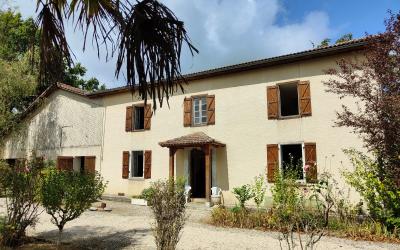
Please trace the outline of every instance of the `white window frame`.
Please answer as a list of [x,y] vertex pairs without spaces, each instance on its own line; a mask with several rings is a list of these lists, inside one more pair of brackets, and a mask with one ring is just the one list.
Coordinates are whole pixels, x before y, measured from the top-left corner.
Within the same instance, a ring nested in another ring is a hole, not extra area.
[[303,179],[298,179],[297,182],[306,184],[306,180],[305,163],[305,150],[304,143],[302,140],[301,142],[297,141],[298,142],[294,142],[282,143],[278,144],[279,150],[279,170],[282,174],[283,172],[283,167],[282,154],[282,150],[281,146],[287,145],[300,144],[302,149],[302,165],[303,175]]
[[[298,87],[299,81],[290,81],[292,82],[287,82],[279,83],[277,84],[278,92],[278,106],[279,118],[281,119],[285,119],[296,118],[300,117],[300,99]],[[282,102],[280,92],[280,86],[284,85],[288,85],[289,84],[296,84],[296,88],[298,101],[298,114],[294,115],[284,116],[282,116],[281,112],[281,108]]]
[[[131,150],[130,152],[129,169],[129,179],[134,180],[144,180],[144,167],[145,161],[144,150]],[[143,156],[143,166],[142,164],[143,171],[143,175],[141,177],[137,177],[133,176],[134,172],[133,170],[134,152],[142,152]]]
[[[207,96],[203,95],[205,96],[193,96],[192,99],[192,125],[195,126],[200,126],[207,125]],[[196,123],[196,116],[195,105],[197,99],[199,102],[199,116],[198,118],[200,122]],[[202,110],[203,103],[205,106],[205,110]],[[205,118],[205,120],[203,123],[203,118]]]

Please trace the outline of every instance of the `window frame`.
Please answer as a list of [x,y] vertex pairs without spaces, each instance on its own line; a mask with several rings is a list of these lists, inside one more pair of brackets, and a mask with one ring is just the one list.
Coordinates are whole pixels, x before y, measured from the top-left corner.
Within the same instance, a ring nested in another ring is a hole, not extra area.
[[[197,95],[191,96],[192,103],[191,108],[191,125],[192,127],[196,127],[207,126],[208,124],[208,113],[207,100],[208,94],[203,94],[201,95]],[[204,97],[206,108],[204,112],[205,112],[205,116],[202,115],[202,109],[201,111],[202,102],[199,106],[200,117],[199,118],[201,121],[204,116],[206,119],[206,120],[203,124],[202,120],[201,123],[197,124],[195,122],[195,109],[194,107],[195,99],[199,99],[199,100],[203,99]]]
[[[128,179],[131,180],[145,180],[144,175],[145,175],[144,171],[145,171],[144,165],[145,167],[145,151],[143,150],[130,150],[129,153],[130,158],[129,161],[129,175]],[[139,176],[133,176],[134,172],[133,168],[134,166],[132,165],[134,160],[134,152],[142,152],[143,161],[142,162],[142,169],[143,169],[142,173],[143,173],[141,177]]]
[[[291,81],[279,83],[276,84],[277,88],[278,107],[278,119],[282,120],[289,119],[299,118],[301,117],[300,104],[300,99],[298,87],[300,80],[293,80],[295,81]],[[297,115],[283,116],[282,116],[281,112],[281,108],[282,102],[280,92],[280,86],[283,85],[287,85],[290,84],[296,84],[297,97],[298,109],[298,113]]]
[[283,169],[282,150],[282,146],[287,145],[292,145],[299,144],[301,145],[302,155],[302,165],[303,175],[303,179],[298,179],[296,180],[298,183],[305,184],[307,183],[306,179],[305,162],[305,145],[304,141],[293,141],[295,142],[279,143],[278,144],[279,162],[279,170],[282,174],[283,173]]
[[[142,108],[144,109],[143,113],[144,112],[143,116],[145,116],[145,107],[144,103],[140,103],[142,104],[135,104],[131,105],[132,107],[132,119],[131,117],[132,123],[132,130],[129,132],[142,132],[146,130],[145,127],[145,121],[143,123],[143,129],[136,129],[135,125],[136,113],[136,108]],[[143,118],[145,119],[145,117]]]

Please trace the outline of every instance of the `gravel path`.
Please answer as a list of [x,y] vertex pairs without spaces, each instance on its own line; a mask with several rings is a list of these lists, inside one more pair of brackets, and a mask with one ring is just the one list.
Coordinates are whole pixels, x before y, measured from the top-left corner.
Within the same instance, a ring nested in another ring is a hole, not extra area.
[[[79,218],[74,221],[67,223],[63,236],[63,241],[68,242],[73,242],[84,249],[155,249],[155,246],[151,230],[151,211],[146,207],[135,206],[125,203],[106,201],[108,207],[112,208],[113,212],[86,212]],[[178,249],[279,249],[278,233],[264,232],[255,230],[219,228],[201,223],[209,214],[209,210],[192,208],[188,210],[189,220],[185,227],[180,241],[178,245]],[[400,249],[400,245],[357,241],[325,237],[317,244],[317,249],[361,249],[365,250],[394,249]],[[44,213],[40,216],[40,220],[35,229],[30,229],[28,234],[51,240],[56,240],[58,233],[55,226],[50,223],[50,217]],[[4,207],[0,203],[0,212],[4,211]]]

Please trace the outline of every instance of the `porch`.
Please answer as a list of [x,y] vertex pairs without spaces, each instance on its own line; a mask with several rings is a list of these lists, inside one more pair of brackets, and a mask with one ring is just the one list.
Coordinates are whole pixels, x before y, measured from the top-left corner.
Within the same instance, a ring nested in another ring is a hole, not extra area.
[[181,169],[183,168],[183,175],[186,179],[187,183],[191,188],[192,198],[199,199],[205,199],[206,202],[210,202],[211,194],[211,188],[215,186],[216,188],[217,170],[217,149],[221,148],[225,148],[225,144],[209,136],[202,132],[198,132],[191,134],[158,143],[160,146],[169,148],[169,178],[175,178],[176,174],[175,170],[178,167],[176,163],[176,153],[181,149],[181,155],[183,159],[183,163]]

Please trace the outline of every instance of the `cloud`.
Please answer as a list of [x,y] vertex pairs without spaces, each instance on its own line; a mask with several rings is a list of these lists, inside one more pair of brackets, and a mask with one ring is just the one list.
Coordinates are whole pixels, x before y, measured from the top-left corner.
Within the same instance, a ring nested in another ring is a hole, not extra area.
[[[312,47],[311,41],[317,42],[332,35],[333,31],[329,26],[329,18],[326,13],[319,11],[312,11],[305,15],[302,20],[290,23],[290,16],[288,17],[289,23],[279,24],[279,17],[285,15],[285,7],[280,0],[162,0],[181,20],[185,21],[185,26],[195,46],[199,49],[200,53],[192,57],[188,51],[184,51],[182,58],[182,71],[186,73],[248,61],[304,50]],[[106,83],[107,87],[114,87],[125,84],[122,76],[119,80],[114,79],[115,60],[106,63],[103,55],[101,61],[98,60],[96,50],[89,45],[86,51],[82,53],[82,35],[75,33],[72,28],[67,27],[67,36],[78,61],[87,67],[88,71],[87,75],[96,77],[102,82]],[[33,15],[35,10],[34,0],[20,0],[16,0],[17,4],[24,16]]]

